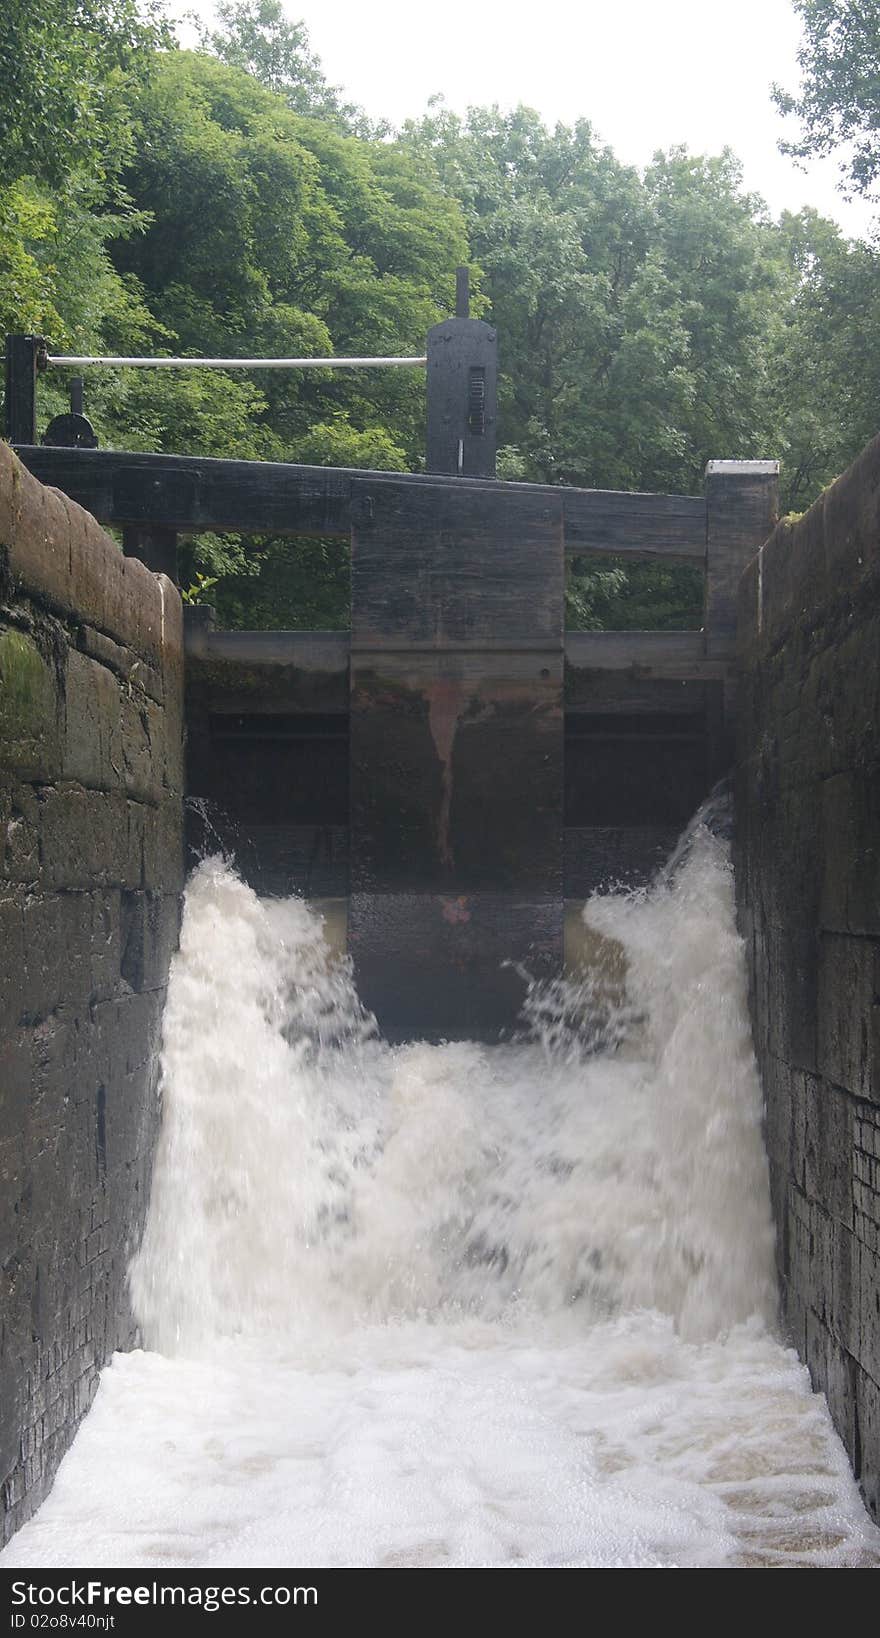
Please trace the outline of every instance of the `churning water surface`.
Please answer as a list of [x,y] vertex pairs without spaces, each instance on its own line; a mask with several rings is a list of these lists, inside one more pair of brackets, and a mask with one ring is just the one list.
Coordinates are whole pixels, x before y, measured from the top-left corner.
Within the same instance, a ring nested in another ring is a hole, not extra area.
[[758,1083],[746,1016],[742,947],[735,931],[726,844],[697,822],[675,864],[648,892],[593,898],[583,914],[610,958],[587,985],[534,992],[527,1010],[531,1037],[507,1046],[383,1044],[360,1008],[346,968],[330,961],[318,918],[300,901],[263,903],[219,860],[204,861],[191,876],[165,1019],[162,1131],[147,1229],[130,1277],[146,1350],[115,1357],[47,1502],[2,1556],[6,1565],[136,1567],[878,1565],[880,1550],[822,1400],[774,1331],[773,1246]]

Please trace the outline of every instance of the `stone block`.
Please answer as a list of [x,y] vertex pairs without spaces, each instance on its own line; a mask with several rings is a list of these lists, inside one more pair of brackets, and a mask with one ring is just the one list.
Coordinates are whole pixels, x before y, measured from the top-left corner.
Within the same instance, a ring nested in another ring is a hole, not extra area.
[[123,643],[128,641],[132,627],[128,611],[128,598],[124,578],[124,558],[121,550],[88,513],[68,499],[66,503],[70,526],[71,597],[78,619],[83,623]]
[[783,519],[776,527],[763,548],[760,558],[760,586],[761,640],[767,644],[778,642],[791,628],[798,614],[795,529],[788,520]]
[[137,655],[132,649],[88,625],[80,626],[78,637],[78,645],[81,651],[113,672],[129,693],[137,695],[145,694],[161,707],[165,699],[165,691],[161,672]]
[[141,703],[141,713],[147,734],[151,766],[154,778],[153,788],[154,792],[153,800],[158,801],[162,792],[182,794],[184,787],[184,754],[182,726],[179,720],[175,723],[173,714],[156,706],[152,701],[143,699]]
[[792,1154],[793,1103],[792,1072],[787,1064],[769,1055],[764,1059],[764,1073],[762,1079],[765,1106],[764,1127],[766,1148],[771,1163],[786,1180],[792,1176],[800,1183],[800,1178]]
[[856,1104],[848,1095],[819,1078],[807,1074],[797,1076],[801,1105],[801,1117],[797,1127],[799,1135],[799,1159],[796,1163],[804,1192],[849,1230],[853,1225],[853,1182],[854,1136]]
[[62,759],[62,685],[53,654],[47,652],[24,630],[7,627],[0,630],[0,767],[13,770],[18,780],[50,781],[59,775]]
[[27,1018],[32,1024],[45,1019],[63,1006],[89,1001],[92,991],[92,974],[91,967],[93,907],[91,897],[86,891],[31,895],[25,902],[22,914],[25,960]]
[[3,982],[0,986],[0,1040],[7,1041],[18,1026],[25,1004],[25,974],[23,908],[23,894],[14,888],[5,886],[0,891],[0,948],[3,965]]
[[34,788],[30,785],[15,783],[0,796],[0,874],[10,882],[34,887],[40,882],[42,870],[40,855],[40,804]]
[[17,470],[20,465],[10,445],[4,440],[0,439],[0,553],[8,553],[12,545],[14,527],[16,480]]
[[47,887],[89,889],[98,885],[132,887],[139,886],[142,866],[139,834],[130,824],[129,805],[121,792],[91,791],[71,783],[47,788],[41,804],[41,828],[44,880]]
[[160,592],[162,603],[162,626],[163,666],[173,676],[182,677],[184,658],[184,608],[179,590],[166,574],[158,574],[154,577]]
[[155,666],[161,666],[163,653],[163,594],[155,575],[137,558],[124,557],[124,578],[126,638],[138,654]]
[[817,996],[819,965],[819,940],[811,927],[787,927],[783,925],[769,928],[764,935],[767,949],[766,1000],[768,1019],[768,1051],[794,1068],[812,1072],[817,1068]]
[[183,829],[181,803],[173,798],[166,798],[156,807],[142,809],[143,835],[143,867],[140,885],[149,890],[164,893],[178,893],[182,891],[184,878]]
[[821,1074],[858,1097],[880,1102],[880,1002],[880,941],[823,933],[820,943],[817,1008],[818,1014],[818,1063]]
[[880,1385],[871,1373],[859,1371],[856,1377],[856,1399],[858,1418],[860,1453],[859,1470],[857,1474],[867,1507],[875,1521],[880,1522]]
[[69,519],[66,509],[55,492],[45,489],[13,455],[11,540],[9,544],[9,566],[14,586],[39,599],[54,612],[66,616],[72,612],[70,564],[71,560]]
[[121,727],[121,769],[125,790],[130,797],[139,802],[154,805],[161,799],[165,774],[164,713],[142,693],[130,694],[124,689],[118,703]]
[[852,1465],[858,1453],[858,1427],[856,1397],[856,1382],[857,1368],[854,1361],[812,1311],[807,1310],[805,1334],[806,1360],[814,1386],[825,1394],[835,1426]]
[[880,1359],[880,1253],[869,1248],[863,1243],[856,1242],[856,1276],[854,1282],[854,1302],[857,1306],[857,1321],[858,1343],[853,1350],[864,1370],[870,1373],[877,1370]]
[[121,949],[119,891],[113,888],[93,891],[75,890],[29,896],[23,908],[25,1016],[33,1022],[44,1018],[63,1007],[85,1005],[114,993],[120,986]]
[[[106,1159],[111,1203],[111,1216],[121,1224],[125,1216],[131,1217],[130,1177],[124,1175],[127,1169],[134,1167],[147,1149],[152,1149],[158,1112],[155,1065],[152,1058],[136,1068],[116,1077],[106,1090],[105,1122],[106,1144]],[[117,1211],[112,1210],[115,1190],[119,1190]]]
[[826,490],[824,499],[825,511],[825,551],[828,579],[832,586],[843,584],[852,585],[875,568],[880,560],[880,436],[863,450],[851,467]]
[[111,1087],[124,1078],[157,1061],[161,1029],[161,1012],[164,997],[161,992],[147,991],[141,994],[122,993],[96,1005],[90,1012],[91,1037],[82,1041],[82,1056],[88,1055],[95,1084],[105,1086],[109,1097]]
[[860,1355],[861,1302],[859,1287],[860,1275],[860,1246],[850,1229],[831,1219],[831,1241],[832,1263],[829,1314],[830,1327],[838,1343],[855,1359]]
[[834,589],[833,582],[829,582],[825,541],[825,497],[822,493],[795,526],[794,537],[793,573],[796,587],[796,605],[798,618],[810,620],[813,611],[824,603],[830,590]]
[[90,973],[90,999],[94,1001],[112,995],[119,988],[122,948],[120,891],[115,889],[100,889],[90,894],[91,906]]
[[162,894],[155,892],[139,891],[122,895],[122,929],[123,945],[121,970],[124,980],[137,992],[162,989],[166,982],[170,960],[177,946],[180,917],[180,900],[176,894]]
[[119,683],[113,673],[86,655],[72,649],[67,654],[66,687],[66,727],[63,768],[63,778],[95,790],[118,790],[124,783],[124,754]]

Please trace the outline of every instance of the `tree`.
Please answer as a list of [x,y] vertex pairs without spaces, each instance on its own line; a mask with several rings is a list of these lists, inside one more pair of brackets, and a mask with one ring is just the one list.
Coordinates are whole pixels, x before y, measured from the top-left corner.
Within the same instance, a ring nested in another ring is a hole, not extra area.
[[[137,147],[123,174],[124,186],[148,225],[113,249],[116,269],[141,289],[153,315],[184,352],[254,356],[423,352],[427,329],[450,311],[457,264],[468,256],[462,212],[427,169],[396,144],[357,139],[323,119],[299,115],[249,74],[202,53],[177,52],[164,55],[139,102]],[[261,452],[281,458],[320,458],[320,427],[329,449],[391,447],[411,466],[423,451],[424,379],[414,372],[255,372],[252,380],[259,393],[252,436],[261,439]]]
[[778,231],[789,265],[790,293],[776,337],[770,375],[778,433],[777,450],[782,459],[782,509],[800,511],[808,506],[820,490],[843,471],[880,425],[880,373],[869,363],[880,356],[880,250],[870,245],[847,240],[836,226],[810,209],[783,214]]
[[[43,330],[59,351],[269,355],[423,353],[427,329],[450,312],[458,263],[471,263],[474,314],[493,318],[500,333],[501,476],[600,487],[697,492],[708,457],[781,455],[785,504],[800,510],[857,452],[880,422],[880,377],[864,363],[880,352],[880,249],[851,242],[810,210],[772,222],[760,200],[746,192],[733,155],[658,154],[643,173],[621,164],[584,121],[551,129],[530,109],[475,108],[461,119],[437,103],[395,137],[342,106],[311,51],[303,25],[287,22],[279,0],[224,0],[203,52],[169,50],[156,0],[8,0],[0,18],[0,87],[11,115],[0,129],[0,318],[7,330]],[[88,375],[86,403],[104,445],[417,471],[424,458],[424,375],[420,372],[148,372],[109,370]],[[207,537],[183,545],[185,570],[222,576],[216,595],[227,622],[262,625],[346,622],[346,554],[341,544]],[[699,581],[690,570],[582,558],[570,566],[568,618],[583,627],[699,624]],[[804,4],[830,61],[857,47],[862,68],[850,87],[867,138],[874,129],[870,24],[878,5]],[[39,389],[42,421],[64,406],[64,379],[52,371]]]
[[774,85],[773,98],[782,113],[799,117],[803,130],[798,140],[780,144],[782,151],[800,158],[829,154],[844,146],[849,150],[840,167],[847,186],[857,192],[870,193],[880,173],[880,0],[793,0],[794,8],[804,24],[805,35],[797,56],[803,79],[797,95]]
[[[457,265],[468,257],[462,209],[408,150],[390,142],[367,141],[342,130],[336,118],[296,113],[287,100],[240,68],[203,53],[176,52],[164,56],[138,102],[138,142],[122,180],[146,224],[143,232],[114,246],[115,267],[138,289],[175,348],[186,352],[244,356],[423,353],[427,329],[451,310]],[[418,466],[424,451],[424,373],[419,371],[289,372],[255,370],[247,376],[192,373],[172,381],[118,376],[114,401],[104,396],[112,437],[125,416],[154,447],[390,469]],[[217,596],[225,619],[256,625],[347,620],[345,557],[337,545],[209,537],[186,546],[185,571],[224,575]],[[329,577],[326,597],[314,577],[321,568]]]
[[472,109],[465,121],[437,106],[422,121],[404,128],[404,142],[436,166],[445,185],[466,211],[473,257],[482,272],[482,290],[501,339],[500,419],[524,475],[534,480],[629,488],[691,490],[701,482],[705,461],[723,449],[732,456],[756,455],[771,434],[766,394],[769,345],[787,276],[782,254],[762,205],[743,190],[738,166],[730,154],[707,160],[679,150],[657,156],[643,178],[597,142],[587,121],[550,131],[532,110]]
[[338,88],[329,86],[319,60],[311,51],[308,32],[303,21],[293,22],[287,18],[281,0],[219,0],[216,9],[217,28],[200,28],[201,47],[230,66],[243,70],[265,87],[281,96],[295,112],[320,115],[348,128],[358,123],[359,111],[339,101]]
[[[435,103],[426,118],[405,128],[404,141],[437,168],[446,188],[463,204],[488,312],[500,331],[499,418],[504,429],[502,471],[517,478],[605,487],[693,492],[701,488],[706,460],[717,455],[753,457],[777,446],[780,403],[771,379],[775,340],[791,283],[785,252],[761,202],[743,190],[739,168],[731,153],[704,159],[679,149],[656,157],[643,178],[596,141],[588,122],[549,130],[532,110],[471,109],[465,121]],[[699,588],[688,569],[672,569],[661,585],[655,569],[584,561],[575,566],[568,588],[569,619],[581,625],[616,624],[611,605],[628,621],[643,619],[651,599],[666,626],[700,624]]]
[[162,19],[164,0],[3,0],[0,16],[0,175],[6,188],[25,175],[56,186],[75,172],[103,182],[119,168],[131,146],[131,94],[147,73],[157,46],[171,41]]

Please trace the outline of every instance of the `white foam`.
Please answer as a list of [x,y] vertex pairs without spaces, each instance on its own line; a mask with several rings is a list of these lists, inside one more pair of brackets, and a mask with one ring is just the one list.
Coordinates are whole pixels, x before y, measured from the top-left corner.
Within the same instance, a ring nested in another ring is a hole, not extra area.
[[[115,1357],[48,1501],[2,1556],[4,1564],[164,1566],[869,1564],[880,1562],[880,1539],[867,1518],[826,1410],[796,1359],[775,1337],[771,1226],[758,1085],[748,1032],[741,945],[734,929],[730,872],[723,844],[698,825],[674,871],[647,894],[593,899],[584,912],[592,928],[626,948],[626,997],[603,998],[605,1050],[589,1056],[536,1004],[540,1038],[493,1050],[466,1043],[388,1048],[370,1029],[345,970],[329,962],[318,921],[302,903],[263,905],[217,860],[192,875],[165,1019],[163,1128],[147,1231],[132,1270],[132,1294],[150,1351]],[[577,1002],[583,1015],[599,991],[588,986]]]

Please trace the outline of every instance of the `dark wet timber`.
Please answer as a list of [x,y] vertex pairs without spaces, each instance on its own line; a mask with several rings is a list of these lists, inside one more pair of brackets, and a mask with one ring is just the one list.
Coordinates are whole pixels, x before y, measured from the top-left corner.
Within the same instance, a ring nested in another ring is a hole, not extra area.
[[[434,337],[451,406],[443,437],[457,424],[460,440],[436,458],[466,475],[401,474],[35,446],[20,449],[30,469],[123,533],[124,550],[174,577],[177,534],[205,530],[349,537],[352,549],[351,633],[218,633],[194,609],[187,637],[188,788],[193,845],[203,845],[206,817],[258,889],[347,899],[350,943],[363,996],[390,1035],[497,1037],[514,1026],[523,991],[522,972],[555,975],[563,963],[564,900],[616,879],[642,880],[729,761],[734,698],[731,588],[774,521],[776,470],[774,463],[712,463],[705,497],[638,494],[507,483],[466,473],[492,469],[491,391],[479,401],[469,379],[484,326],[459,317]],[[705,573],[705,631],[564,633],[565,558],[594,551],[691,563]],[[443,395],[435,387],[428,408],[435,417]]]

